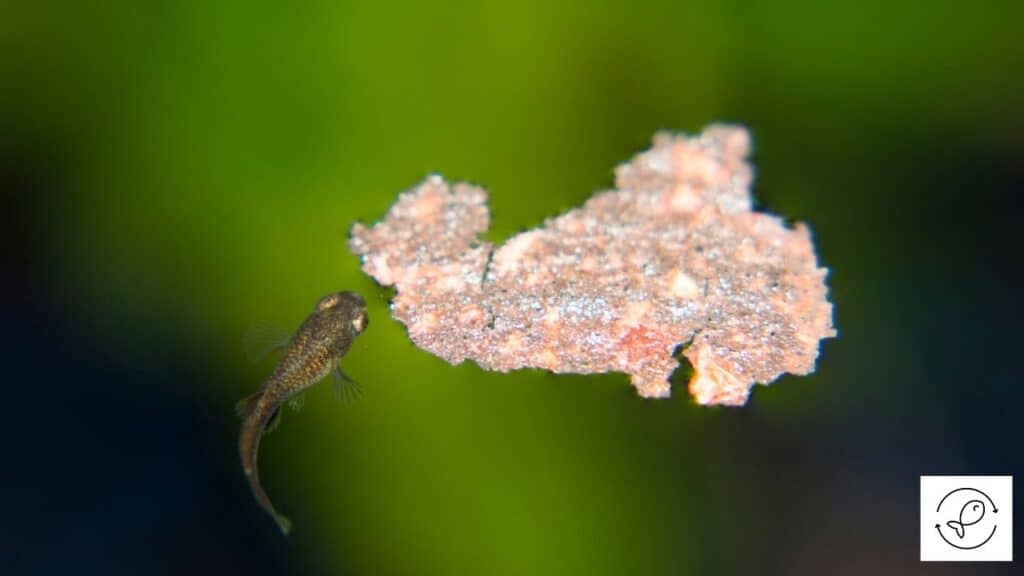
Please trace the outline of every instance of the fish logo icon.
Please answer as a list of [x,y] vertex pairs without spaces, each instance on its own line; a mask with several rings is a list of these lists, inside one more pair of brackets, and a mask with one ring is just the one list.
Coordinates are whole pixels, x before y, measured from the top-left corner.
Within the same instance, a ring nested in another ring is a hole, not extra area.
[[[993,518],[999,511],[992,499],[986,493],[974,488],[958,488],[946,494],[939,503],[936,512],[940,514],[948,514],[958,510],[956,518],[945,521],[945,526],[936,523],[935,528],[943,540],[949,545],[962,550],[972,550],[985,545],[995,534],[997,526],[994,521],[986,520],[986,517]],[[987,510],[991,510],[992,516],[987,515]]]
[[919,536],[920,561],[925,562],[1013,562],[1013,477],[1008,475],[921,475],[920,479]]
[[965,535],[966,527],[976,525],[985,515],[985,503],[979,500],[970,500],[964,504],[960,512],[958,520],[951,520],[946,522],[947,526],[955,531],[958,538],[963,539]]

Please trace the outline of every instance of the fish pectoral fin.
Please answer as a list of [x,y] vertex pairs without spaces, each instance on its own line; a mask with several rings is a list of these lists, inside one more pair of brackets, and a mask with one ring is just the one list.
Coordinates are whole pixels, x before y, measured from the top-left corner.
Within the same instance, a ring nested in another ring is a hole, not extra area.
[[281,418],[281,410],[277,408],[272,415],[268,423],[264,429],[264,435],[268,434],[272,432],[279,426]]
[[292,334],[283,328],[271,324],[261,323],[252,323],[247,329],[243,338],[243,343],[246,355],[251,362],[260,362],[273,352],[287,346],[291,340]]
[[964,538],[965,532],[964,526],[961,522],[957,521],[948,521],[947,526],[955,531],[956,535],[960,538]]
[[288,401],[289,405],[293,410],[297,412],[301,410],[304,404],[304,394],[300,392],[292,396]]
[[238,416],[242,418],[249,414],[260,396],[260,392],[258,391],[238,401],[235,405],[235,411]]
[[347,376],[338,366],[332,373],[335,397],[342,402],[347,404],[352,402],[362,396],[362,386],[357,381]]

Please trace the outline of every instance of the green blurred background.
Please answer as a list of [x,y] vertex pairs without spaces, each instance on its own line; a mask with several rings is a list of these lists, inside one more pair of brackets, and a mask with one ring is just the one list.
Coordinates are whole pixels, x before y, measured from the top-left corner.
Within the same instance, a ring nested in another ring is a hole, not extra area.
[[[10,370],[12,469],[9,574],[127,573],[540,574],[912,573],[923,569],[917,561],[917,476],[928,473],[1020,473],[1011,411],[1022,401],[1012,357],[1017,347],[1018,200],[1024,178],[1024,11],[1011,2],[682,3],[570,2],[293,3],[193,2],[48,3],[0,2],[0,120],[8,329],[15,360]],[[352,223],[380,218],[398,193],[433,172],[482,184],[491,192],[492,240],[501,240],[612,185],[612,168],[646,147],[659,128],[692,132],[720,120],[746,123],[754,133],[758,207],[811,224],[829,280],[840,338],[824,342],[817,373],[758,388],[744,409],[699,408],[680,385],[671,401],[640,400],[622,375],[557,376],[538,371],[490,374],[471,364],[455,367],[413,347],[387,311],[387,294],[362,275],[345,242]],[[237,463],[234,401],[255,389],[271,366],[246,363],[241,335],[254,320],[296,327],[321,295],[344,288],[366,295],[372,322],[344,362],[366,393],[353,405],[337,403],[324,384],[264,442],[260,460],[265,486],[297,529],[285,540],[252,501]]]

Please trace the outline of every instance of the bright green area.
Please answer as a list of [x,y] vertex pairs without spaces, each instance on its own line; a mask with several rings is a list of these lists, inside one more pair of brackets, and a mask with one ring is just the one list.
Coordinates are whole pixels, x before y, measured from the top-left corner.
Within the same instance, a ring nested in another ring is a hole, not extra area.
[[[285,3],[259,8],[248,2],[82,4],[49,9],[5,5],[0,21],[2,61],[11,84],[0,95],[6,129],[33,142],[65,170],[55,186],[70,193],[52,205],[54,267],[84,322],[120,333],[126,350],[139,350],[173,333],[190,359],[202,358],[228,379],[181,383],[186,391],[234,427],[231,404],[256,386],[268,367],[247,365],[239,342],[251,320],[297,325],[320,295],[339,289],[360,290],[370,302],[371,325],[344,363],[367,392],[353,407],[339,406],[321,389],[267,441],[261,460],[270,494],[295,523],[295,564],[386,574],[629,574],[734,572],[751,568],[737,551],[754,544],[771,519],[749,517],[753,468],[741,430],[762,421],[796,427],[832,411],[841,382],[865,373],[863,352],[873,344],[864,328],[884,307],[880,282],[898,258],[924,250],[890,231],[905,223],[927,191],[901,181],[893,157],[934,135],[1019,147],[1022,138],[1002,121],[1022,105],[1021,11],[972,1],[952,9],[931,2],[767,3],[642,3],[576,2]],[[656,129],[695,130],[723,118],[750,124],[757,142],[758,198],[766,209],[813,224],[833,289],[841,338],[827,343],[819,374],[756,390],[755,404],[743,410],[700,409],[680,389],[671,402],[635,398],[622,376],[557,377],[537,371],[493,375],[470,365],[453,367],[415,348],[386,310],[386,295],[363,276],[345,243],[352,222],[378,219],[397,195],[432,171],[482,184],[492,193],[493,238],[500,239],[581,202],[593,191],[611,185],[611,168],[645,146]],[[843,303],[876,300],[881,308],[844,315]]]

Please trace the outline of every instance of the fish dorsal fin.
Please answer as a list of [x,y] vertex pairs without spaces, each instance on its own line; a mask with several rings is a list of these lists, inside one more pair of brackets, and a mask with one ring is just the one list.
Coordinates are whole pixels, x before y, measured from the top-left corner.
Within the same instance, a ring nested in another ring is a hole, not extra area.
[[243,338],[243,342],[246,355],[251,362],[259,362],[266,358],[269,354],[288,345],[292,336],[290,332],[276,325],[264,323],[252,323],[247,329]]

